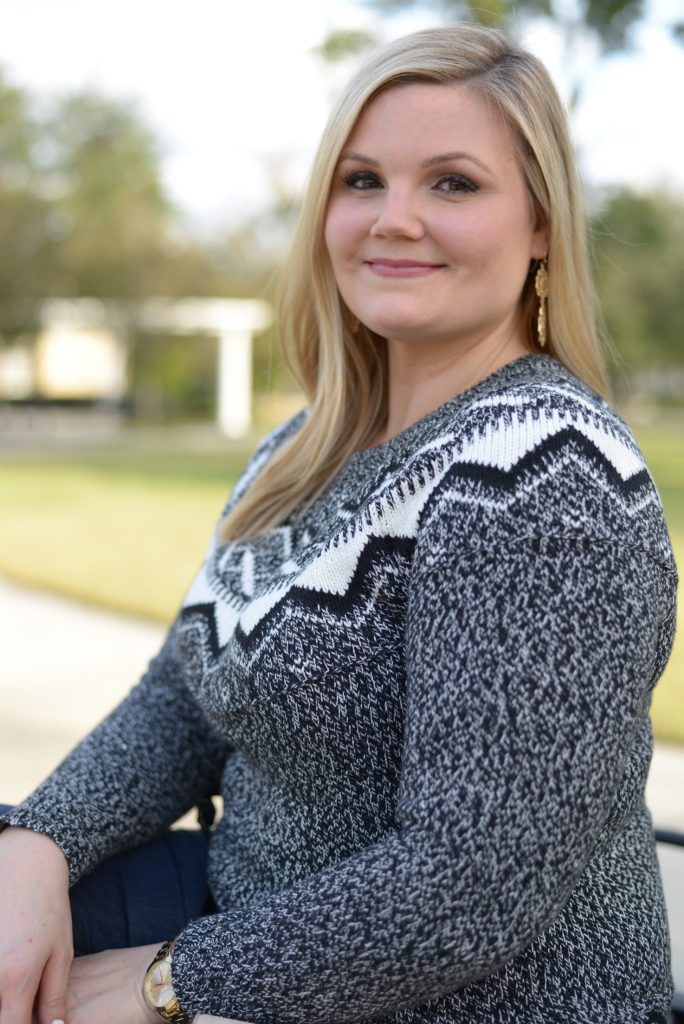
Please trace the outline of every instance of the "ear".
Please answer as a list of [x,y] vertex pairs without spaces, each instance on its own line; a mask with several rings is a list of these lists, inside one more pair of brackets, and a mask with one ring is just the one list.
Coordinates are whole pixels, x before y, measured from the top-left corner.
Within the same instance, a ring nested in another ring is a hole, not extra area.
[[540,259],[546,257],[548,254],[550,242],[550,229],[543,212],[539,209],[535,203],[533,207],[533,215],[535,219],[532,236],[530,253],[531,259]]

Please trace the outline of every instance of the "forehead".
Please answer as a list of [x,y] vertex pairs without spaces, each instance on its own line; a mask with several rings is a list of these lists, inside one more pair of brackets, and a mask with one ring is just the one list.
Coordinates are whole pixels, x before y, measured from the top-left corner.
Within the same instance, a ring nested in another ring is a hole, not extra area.
[[358,149],[368,156],[375,156],[368,150],[374,146],[389,151],[412,150],[421,157],[441,152],[477,149],[476,155],[486,162],[486,155],[495,163],[513,161],[518,164],[518,150],[515,136],[495,102],[481,90],[465,83],[439,83],[413,82],[389,87],[374,96],[363,110],[343,150]]

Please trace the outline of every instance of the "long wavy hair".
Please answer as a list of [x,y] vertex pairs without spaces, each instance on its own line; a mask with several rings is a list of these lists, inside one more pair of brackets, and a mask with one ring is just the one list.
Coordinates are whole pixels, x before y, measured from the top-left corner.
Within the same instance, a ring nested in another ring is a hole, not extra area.
[[[527,188],[539,213],[549,228],[548,352],[599,393],[609,393],[597,330],[594,294],[589,271],[586,222],[575,157],[563,105],[543,64],[497,29],[463,25],[418,32],[396,40],[381,49],[356,72],[330,115],[314,163],[291,250],[281,280],[277,316],[281,343],[287,363],[307,402],[309,414],[295,436],[282,444],[221,523],[221,540],[252,537],[283,522],[291,512],[314,501],[357,448],[363,447],[382,429],[387,411],[387,361],[385,340],[363,325],[353,334],[334,278],[324,239],[325,218],[334,172],[344,146],[365,106],[382,90],[406,83],[467,83],[495,103],[515,135]],[[520,310],[530,351],[536,351],[536,301],[532,271],[521,293]]]

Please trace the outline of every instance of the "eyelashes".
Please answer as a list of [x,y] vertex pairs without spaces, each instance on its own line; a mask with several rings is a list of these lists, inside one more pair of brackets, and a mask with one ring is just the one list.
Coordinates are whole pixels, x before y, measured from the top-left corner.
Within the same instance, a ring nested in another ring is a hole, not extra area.
[[381,186],[378,176],[370,172],[364,171],[355,171],[342,176],[342,180],[345,186],[351,189],[359,191],[367,191]]
[[480,188],[470,179],[462,175],[450,174],[441,177],[434,187],[449,194],[476,193]]
[[[479,186],[469,178],[463,175],[451,173],[440,176],[431,187],[436,191],[452,196],[456,196],[475,193],[479,191]],[[378,175],[369,171],[354,171],[342,176],[343,185],[352,191],[367,192],[383,188],[384,184]]]

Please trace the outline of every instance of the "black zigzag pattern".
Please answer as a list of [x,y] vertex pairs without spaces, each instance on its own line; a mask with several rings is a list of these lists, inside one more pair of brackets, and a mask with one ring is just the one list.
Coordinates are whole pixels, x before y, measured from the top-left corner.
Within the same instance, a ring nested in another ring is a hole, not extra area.
[[[304,609],[326,609],[333,615],[343,616],[366,592],[369,576],[387,555],[410,559],[415,539],[374,534],[371,529],[389,510],[394,511],[405,499],[405,495],[423,497],[422,519],[446,491],[469,486],[468,497],[475,506],[478,502],[478,484],[485,489],[515,499],[531,480],[536,486],[568,455],[583,462],[610,495],[610,500],[628,502],[636,497],[646,497],[652,501],[656,501],[652,480],[646,466],[625,479],[599,447],[579,429],[569,425],[542,440],[506,470],[483,462],[455,460],[439,477],[435,470],[436,457],[443,463],[446,457],[443,451],[425,452],[371,499],[374,516],[370,515],[366,504],[357,509],[327,543],[331,553],[331,574],[335,572],[334,555],[337,548],[362,533],[365,539],[355,570],[342,594],[291,584],[281,599],[267,611],[254,629],[247,635],[238,622],[234,636],[235,642],[244,647],[260,643],[269,632],[272,622],[280,616],[280,603],[285,600]],[[218,601],[185,606],[181,615],[188,624],[195,623],[205,630],[211,656],[218,658],[221,648],[216,620]],[[220,594],[221,581],[217,580],[215,585]]]

